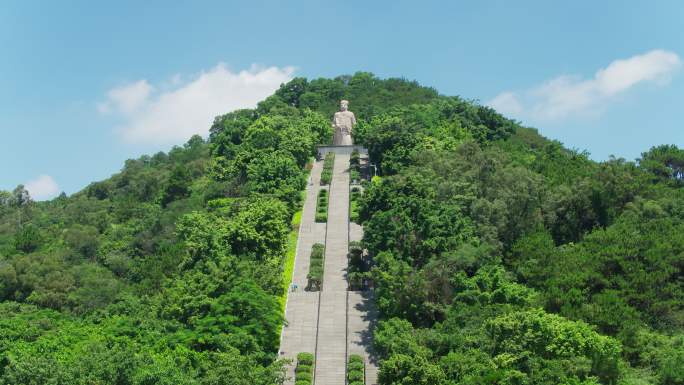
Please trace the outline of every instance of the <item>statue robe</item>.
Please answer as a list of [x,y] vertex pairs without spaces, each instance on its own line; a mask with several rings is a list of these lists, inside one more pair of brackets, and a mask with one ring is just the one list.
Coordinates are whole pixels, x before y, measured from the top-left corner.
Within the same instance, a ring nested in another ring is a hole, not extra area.
[[356,123],[355,115],[350,111],[340,111],[335,113],[333,120],[334,133],[333,144],[336,145],[353,145],[351,134],[353,127]]

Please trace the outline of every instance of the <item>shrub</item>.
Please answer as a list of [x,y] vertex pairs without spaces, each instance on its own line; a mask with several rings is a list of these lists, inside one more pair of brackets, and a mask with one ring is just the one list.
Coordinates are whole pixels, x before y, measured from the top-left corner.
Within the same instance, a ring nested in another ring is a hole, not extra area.
[[320,184],[323,185],[329,185],[332,179],[332,170],[323,170],[321,175]]
[[310,266],[310,271],[308,275],[309,280],[310,279],[321,279],[323,271],[322,266],[317,265],[320,263],[318,260],[313,262],[316,264],[312,266]]
[[317,243],[312,246],[311,258],[314,258],[321,259],[324,257],[325,247],[323,244]]
[[301,372],[295,374],[295,379],[297,382],[302,381],[308,381],[309,385],[311,382],[312,378],[312,374],[310,373]]
[[307,275],[308,282],[307,289],[310,290],[318,290],[322,287],[325,246],[318,243],[313,245],[310,257],[309,273]]
[[321,175],[320,184],[325,185],[330,184],[332,178],[332,174],[334,163],[335,153],[327,153],[324,160],[323,169]]
[[349,270],[355,272],[362,272],[366,271],[366,267],[365,262],[363,256],[363,249],[360,242],[356,241],[349,242],[348,262],[349,266]]
[[295,369],[295,385],[311,385],[312,381],[313,373],[313,366],[314,358],[313,354],[306,352],[302,352],[297,355],[297,366]]
[[314,359],[314,357],[312,353],[304,352],[302,352],[297,355],[297,364],[300,365],[306,365],[310,366],[313,365]]
[[[362,245],[360,241],[350,241],[349,244],[349,248],[350,252],[361,252],[362,250]],[[355,355],[349,356],[351,357],[359,357],[361,356]]]
[[364,380],[364,375],[363,371],[349,371],[347,375],[347,378],[349,382],[357,382],[355,381],[363,382]]
[[359,181],[361,180],[361,166],[360,155],[358,151],[354,150],[350,157],[350,182]]
[[328,200],[328,189],[321,189],[318,194],[315,221],[321,223],[327,222]]
[[360,189],[356,186],[351,188],[350,197],[350,221],[358,223],[359,219],[359,210],[361,195]]
[[359,362],[363,364],[364,363],[364,359],[359,355],[355,354],[353,354],[349,356],[349,363],[355,362]]
[[356,241],[349,242],[348,263],[348,272],[347,276],[350,290],[364,290],[365,286],[365,282],[369,277],[368,271],[369,267],[363,255],[363,249],[360,242]]
[[363,384],[365,375],[364,372],[365,365],[364,360],[361,356],[354,354],[349,356],[347,368],[347,378],[348,384]]

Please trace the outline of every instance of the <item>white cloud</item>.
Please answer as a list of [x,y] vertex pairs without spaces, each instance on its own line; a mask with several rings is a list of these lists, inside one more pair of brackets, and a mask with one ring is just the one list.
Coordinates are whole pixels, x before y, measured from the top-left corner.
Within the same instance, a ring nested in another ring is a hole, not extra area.
[[129,115],[134,113],[139,109],[147,102],[150,95],[154,89],[146,80],[141,80],[134,83],[114,88],[107,93],[107,101],[103,103],[98,104],[98,110],[103,113],[109,113],[113,111],[117,111]]
[[56,182],[51,176],[43,174],[34,179],[29,181],[24,184],[30,195],[34,200],[46,200],[54,197],[60,192],[59,187]]
[[[254,108],[257,103],[273,93],[281,84],[290,80],[294,72],[294,67],[273,67],[263,68],[254,66],[248,70],[233,72],[223,64],[219,64],[215,67],[192,77],[189,81],[183,82],[184,76],[178,74],[158,87],[151,86],[145,79],[113,89],[108,92],[106,102],[98,104],[98,110],[103,114],[114,113],[122,117],[126,122],[117,129],[126,141],[131,143],[168,144],[183,142],[195,134],[206,135],[215,116],[240,108]],[[169,91],[157,91],[169,86]]]
[[502,92],[493,99],[487,103],[487,104],[501,113],[508,115],[517,115],[522,112],[523,108],[516,94],[512,92]]
[[646,53],[614,61],[605,68],[599,69],[591,79],[583,79],[579,76],[563,75],[547,81],[528,90],[516,93],[509,91],[502,92],[486,104],[504,113],[519,118],[530,118],[534,120],[554,120],[576,115],[596,114],[603,110],[609,102],[637,85],[650,83],[662,86],[669,83],[673,74],[681,67],[681,60],[677,54],[662,50],[653,50]]

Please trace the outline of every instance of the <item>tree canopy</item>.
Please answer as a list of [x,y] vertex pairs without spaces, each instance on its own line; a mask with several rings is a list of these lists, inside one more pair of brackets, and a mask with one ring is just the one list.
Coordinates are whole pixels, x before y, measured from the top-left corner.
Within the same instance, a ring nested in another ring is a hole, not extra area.
[[476,102],[449,96],[405,79],[380,79],[366,71],[329,79],[293,79],[252,109],[235,110],[215,118],[207,139],[197,136],[169,151],[126,161],[121,171],[74,194],[35,203],[24,186],[0,193],[0,384],[283,384],[284,366],[276,355],[282,323],[283,274],[293,216],[301,207],[308,167],[317,145],[331,142],[330,119],[340,99],[348,99],[358,119],[353,139],[366,147],[379,175],[365,185],[358,203],[358,219],[364,226],[363,246],[369,255],[368,271],[354,272],[373,285],[380,318],[373,341],[381,360],[380,384],[583,384],[684,384],[684,151],[671,144],[653,147],[634,162],[614,158],[596,163],[583,152],[566,148]]

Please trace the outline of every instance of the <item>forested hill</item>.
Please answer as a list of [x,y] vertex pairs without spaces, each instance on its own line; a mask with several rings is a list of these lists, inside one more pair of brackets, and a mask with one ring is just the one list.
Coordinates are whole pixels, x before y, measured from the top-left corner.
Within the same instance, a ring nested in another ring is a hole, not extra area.
[[354,140],[367,147],[380,175],[367,183],[359,210],[366,234],[363,243],[374,263],[365,276],[373,281],[381,319],[374,337],[381,359],[381,384],[684,384],[684,150],[665,145],[648,149],[636,163],[617,158],[598,163],[480,105],[399,79],[379,79],[366,72],[332,79],[293,79],[252,110],[240,110],[217,117],[206,140],[196,137],[170,151],[127,161],[122,171],[75,194],[35,203],[21,186],[0,196],[0,384],[281,384],[284,373],[277,351],[302,195],[315,145],[331,141],[330,119],[340,99],[348,99],[358,119]]

